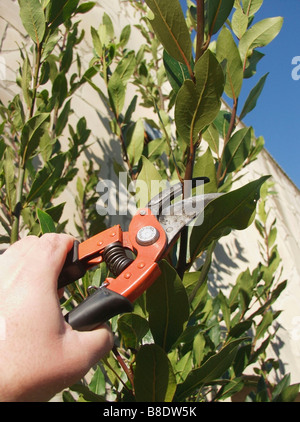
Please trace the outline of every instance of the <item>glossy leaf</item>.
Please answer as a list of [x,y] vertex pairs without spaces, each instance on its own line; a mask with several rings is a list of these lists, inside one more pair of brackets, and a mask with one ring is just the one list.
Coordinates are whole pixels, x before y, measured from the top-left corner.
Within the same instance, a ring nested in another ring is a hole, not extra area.
[[193,173],[193,177],[200,177],[204,175],[210,179],[210,181],[204,185],[204,192],[206,193],[217,192],[217,186],[216,171],[213,156],[209,147],[205,152],[196,159],[194,166]]
[[124,106],[126,91],[126,85],[134,70],[135,66],[135,57],[133,52],[130,52],[119,62],[114,72],[110,78],[108,84],[108,91],[111,104],[115,114],[117,118],[122,111]]
[[203,134],[203,138],[208,144],[211,150],[217,154],[218,156],[219,154],[219,132],[213,122],[212,124],[210,124]]
[[93,376],[89,385],[90,390],[94,393],[98,395],[105,395],[106,389],[106,383],[105,376],[100,367],[98,365],[97,368]]
[[233,172],[237,170],[244,162],[248,156],[250,151],[251,141],[251,128],[243,128],[234,133],[232,137],[229,140],[224,149],[223,158],[223,166],[227,174],[228,173]]
[[237,98],[239,97],[243,81],[243,67],[239,52],[230,30],[224,27],[220,33],[217,40],[217,58],[221,64],[224,60],[226,64],[225,69],[226,80],[224,90],[228,97],[233,98]]
[[176,380],[169,359],[163,350],[158,345],[152,344],[141,346],[136,358],[136,365],[134,383],[135,381],[135,397],[138,402],[171,402],[173,398],[176,388]]
[[247,64],[246,62],[246,67],[244,71],[244,78],[247,79],[255,75],[257,71],[256,70],[257,65],[259,62],[265,55],[259,51],[255,50],[254,50],[252,54],[248,59]]
[[163,59],[166,72],[169,81],[175,93],[177,93],[185,80],[190,79],[190,75],[187,67],[185,64],[181,63],[169,55],[166,50],[164,50]]
[[278,396],[277,395],[273,401],[278,402],[290,402],[288,403],[295,402],[297,399],[299,394],[300,388],[300,383],[296,383],[288,386],[282,390],[280,394]]
[[184,382],[178,385],[175,396],[175,400],[181,401],[183,400],[205,384],[208,384],[222,377],[223,374],[225,373],[232,363],[236,355],[239,344],[245,340],[244,338],[234,340],[221,349],[220,351],[209,358],[202,366],[191,371]]
[[98,57],[102,57],[103,50],[102,47],[102,43],[100,39],[98,31],[93,27],[91,27],[91,33],[93,45],[95,52],[96,53]]
[[117,74],[114,73],[112,77],[110,79],[108,85],[108,90],[110,101],[110,102],[117,118],[118,117],[122,111],[124,104],[125,100],[126,88],[122,81]]
[[147,310],[149,314],[149,325],[155,342],[165,350],[169,351],[172,346],[183,331],[186,325],[189,315],[189,308],[188,299],[182,283],[176,271],[166,261],[162,261],[160,268],[162,273],[149,289],[146,291],[146,298]]
[[88,1],[85,2],[81,4],[80,4],[76,10],[76,14],[83,14],[89,12],[96,4],[96,2]]
[[232,29],[237,38],[239,39],[243,36],[247,29],[248,25],[248,18],[243,11],[241,7],[237,8],[232,17]]
[[194,68],[196,80],[196,85],[190,80],[186,80],[177,95],[175,106],[175,121],[178,132],[187,144],[194,143],[198,140],[199,133],[215,119],[220,109],[220,99],[223,92],[224,80],[223,72],[218,62],[212,53],[208,50],[197,62]]
[[132,124],[126,131],[126,136],[127,152],[131,165],[134,165],[138,163],[142,155],[144,147],[144,127],[142,119],[138,119],[136,123]]
[[143,337],[145,336],[149,329],[149,325],[147,320],[139,315],[133,313],[129,314],[125,314],[121,316],[118,320],[118,329],[122,336],[122,340],[126,349],[132,348],[133,349],[138,349],[140,343]]
[[244,12],[247,16],[253,16],[261,7],[263,3],[263,0],[242,0],[242,5]]
[[190,241],[190,253],[193,260],[200,251],[205,250],[213,240],[217,239],[228,233],[231,229],[242,230],[249,226],[253,220],[257,201],[259,197],[260,186],[267,180],[268,176],[264,176],[240,188],[225,194],[216,199],[208,204],[204,210],[204,220],[202,224],[193,228]]
[[137,198],[137,205],[139,208],[145,206],[149,201],[153,197],[160,192],[154,191],[151,185],[151,181],[159,182],[163,181],[159,173],[154,164],[149,161],[146,157],[142,156],[142,168],[138,176],[136,184]]
[[43,234],[48,233],[52,233],[56,232],[55,224],[54,223],[50,215],[46,212],[38,208],[37,209],[37,215],[40,222],[41,230]]
[[76,10],[79,2],[79,0],[50,0],[48,7],[48,21],[52,30],[56,28],[64,22],[67,21]]
[[157,36],[170,56],[182,63],[189,64],[192,58],[192,45],[190,35],[185,20],[179,0],[172,0],[172,3],[168,0],[145,0],[146,3],[152,11],[153,15],[149,15],[150,22]]
[[47,121],[49,117],[49,113],[42,113],[34,116],[29,120],[26,123],[23,128],[21,135],[21,141],[20,154],[22,158],[22,165],[25,165],[27,159],[31,157],[35,152],[39,144],[39,142],[44,133],[46,129]]
[[31,85],[32,74],[31,73],[31,66],[30,61],[28,57],[28,55],[26,55],[26,56],[23,63],[22,72],[21,85],[24,99],[28,108],[29,109],[31,105],[31,97],[30,93]]
[[243,63],[246,63],[247,58],[251,55],[253,50],[259,47],[263,47],[267,45],[277,36],[281,29],[283,22],[283,18],[278,17],[264,19],[253,25],[243,36],[240,41],[239,45],[239,49],[240,53]]
[[264,336],[264,335],[272,323],[273,321],[273,315],[272,311],[269,311],[265,313],[262,320],[259,324],[256,329],[255,340],[257,340]]
[[268,74],[268,73],[261,78],[260,79],[256,85],[251,91],[245,102],[245,103],[240,115],[240,119],[242,119],[250,112],[255,108],[258,99],[262,91],[266,81]]
[[234,0],[206,0],[205,4],[206,10],[206,19],[208,26],[208,31],[211,35],[216,34],[226,21],[233,7]]
[[41,4],[39,0],[19,0],[20,12],[20,16],[24,27],[33,41],[39,45],[43,39],[45,33],[46,23],[43,9]]
[[50,187],[52,187],[55,181],[59,180],[64,167],[65,157],[64,153],[59,155],[57,155],[48,161],[42,169],[38,171],[33,182],[30,190],[27,196],[26,201],[28,203],[39,197],[43,196],[43,193],[47,192]]

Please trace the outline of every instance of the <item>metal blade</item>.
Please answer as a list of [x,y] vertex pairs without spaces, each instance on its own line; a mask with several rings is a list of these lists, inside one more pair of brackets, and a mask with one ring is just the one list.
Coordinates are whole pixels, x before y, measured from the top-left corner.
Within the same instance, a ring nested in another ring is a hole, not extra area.
[[[164,190],[150,200],[146,207],[149,208],[154,215],[158,216],[166,206],[169,206],[171,201],[179,196],[183,193],[184,185],[180,183],[175,184]],[[209,178],[204,176],[205,177],[201,177],[193,178],[190,182],[189,188],[194,188],[200,181],[200,184],[204,184],[210,182]]]
[[[200,216],[207,204],[222,195],[224,195],[220,193],[213,193],[209,194],[199,195],[182,200],[162,209],[161,213],[158,217],[158,220],[164,229],[167,237],[168,245],[170,245],[184,227],[190,223],[193,220]],[[197,223],[201,224],[201,220]]]

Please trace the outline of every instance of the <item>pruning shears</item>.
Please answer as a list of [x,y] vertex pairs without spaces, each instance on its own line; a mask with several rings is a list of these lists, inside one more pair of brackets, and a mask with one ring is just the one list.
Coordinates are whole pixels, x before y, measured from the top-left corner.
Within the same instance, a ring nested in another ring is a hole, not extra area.
[[[196,195],[173,203],[170,202],[183,193],[183,183],[178,183],[164,190],[150,200],[146,207],[139,209],[132,219],[127,232],[123,232],[119,224],[101,232],[81,243],[75,241],[72,248],[67,257],[58,280],[58,288],[61,288],[81,278],[87,271],[104,261],[114,277],[106,278],[105,282],[65,316],[65,320],[77,331],[88,331],[94,329],[116,315],[132,311],[134,301],[157,279],[160,274],[159,262],[166,256],[177,239],[182,229],[199,215],[210,201],[218,197],[218,193]],[[193,187],[199,179],[203,183],[210,182],[207,177],[193,179]],[[135,258],[130,258],[126,252],[127,248],[134,253]]]

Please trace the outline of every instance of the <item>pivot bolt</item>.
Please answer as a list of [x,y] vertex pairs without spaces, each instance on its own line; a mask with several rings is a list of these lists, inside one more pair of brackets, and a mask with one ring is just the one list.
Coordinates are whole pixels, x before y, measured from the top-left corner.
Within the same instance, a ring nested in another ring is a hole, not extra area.
[[156,241],[159,237],[159,232],[155,227],[151,226],[146,226],[141,228],[138,232],[136,236],[136,239],[139,245],[143,246],[147,246],[152,244],[156,242]]

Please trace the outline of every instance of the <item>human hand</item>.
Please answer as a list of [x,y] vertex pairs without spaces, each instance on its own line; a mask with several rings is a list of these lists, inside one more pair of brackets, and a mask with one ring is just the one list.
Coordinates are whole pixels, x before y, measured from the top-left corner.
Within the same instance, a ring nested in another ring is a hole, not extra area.
[[68,252],[71,248],[74,240],[71,236],[60,234],[46,234],[41,237],[28,236],[9,247],[0,257],[0,401],[46,401],[56,394],[77,381],[85,375],[93,365],[107,353],[113,347],[113,337],[108,327],[104,326],[89,332],[80,332],[73,330],[65,321],[61,312],[57,287],[57,280]]

